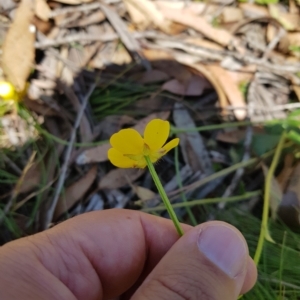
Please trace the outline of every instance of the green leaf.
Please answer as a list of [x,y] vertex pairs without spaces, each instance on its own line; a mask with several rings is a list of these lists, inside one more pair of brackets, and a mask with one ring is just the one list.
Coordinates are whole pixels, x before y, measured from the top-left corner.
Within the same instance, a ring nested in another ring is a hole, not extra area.
[[280,135],[268,134],[258,134],[253,136],[252,145],[252,149],[255,153],[256,155],[260,156],[265,153],[272,149],[277,145],[280,138]]

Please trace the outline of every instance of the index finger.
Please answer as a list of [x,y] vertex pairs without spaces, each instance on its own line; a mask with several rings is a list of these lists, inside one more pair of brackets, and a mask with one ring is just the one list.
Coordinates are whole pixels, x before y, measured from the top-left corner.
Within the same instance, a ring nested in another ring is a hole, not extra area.
[[[112,298],[122,294],[135,284],[141,275],[146,276],[179,238],[172,221],[136,211],[113,209],[109,210],[87,213],[64,222],[51,229],[31,237],[12,242],[10,248],[17,242],[24,258],[24,251],[27,253],[31,251],[48,271],[61,281],[74,295],[78,299],[103,299]],[[185,232],[193,227],[183,225]]]

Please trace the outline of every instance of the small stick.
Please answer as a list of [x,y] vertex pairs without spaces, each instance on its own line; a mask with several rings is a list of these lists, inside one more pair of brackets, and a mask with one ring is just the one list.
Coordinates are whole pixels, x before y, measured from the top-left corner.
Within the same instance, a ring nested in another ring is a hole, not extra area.
[[61,169],[61,170],[58,182],[52,202],[47,212],[44,222],[44,228],[48,228],[49,225],[53,218],[54,213],[60,194],[64,184],[68,167],[68,162],[69,162],[72,150],[76,135],[77,130],[80,124],[82,118],[89,99],[94,90],[96,86],[96,83],[93,83],[89,89],[84,99],[83,100],[80,110],[78,112],[73,129],[71,133],[70,140],[67,148],[63,165]]

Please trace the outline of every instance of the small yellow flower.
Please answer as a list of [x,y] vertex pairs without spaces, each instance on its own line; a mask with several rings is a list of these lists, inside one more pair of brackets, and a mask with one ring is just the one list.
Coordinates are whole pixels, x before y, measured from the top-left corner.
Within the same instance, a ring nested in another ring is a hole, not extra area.
[[148,156],[153,164],[157,161],[169,151],[179,144],[179,138],[176,138],[165,144],[168,138],[170,130],[170,122],[159,119],[154,119],[148,123],[145,129],[143,138],[135,129],[124,129],[112,135],[110,139],[110,143],[112,147],[108,151],[108,157],[112,164],[120,168],[144,168],[147,164],[144,156]]
[[12,100],[17,101],[17,94],[14,87],[11,83],[4,81],[0,81],[0,98],[1,98],[6,101],[8,101]]
[[0,100],[18,102],[23,99],[26,94],[27,91],[29,86],[29,83],[26,83],[24,90],[20,91],[17,91],[13,84],[7,81],[1,81],[0,79]]

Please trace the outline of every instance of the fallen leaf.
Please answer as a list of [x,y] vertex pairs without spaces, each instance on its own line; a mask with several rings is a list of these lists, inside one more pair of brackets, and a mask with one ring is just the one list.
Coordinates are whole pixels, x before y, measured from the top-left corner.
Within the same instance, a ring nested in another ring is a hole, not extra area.
[[76,162],[79,165],[87,164],[97,162],[103,162],[108,160],[107,152],[111,147],[112,146],[108,143],[101,145],[87,150],[82,153],[77,157]]
[[217,133],[216,140],[219,141],[227,143],[236,144],[240,143],[243,139],[245,136],[245,130],[241,130],[237,129],[238,130],[230,131],[220,131]]
[[185,25],[198,31],[208,38],[218,43],[223,46],[227,46],[230,42],[234,40],[234,38],[227,30],[219,29],[214,27],[205,20],[205,18],[193,14],[184,10],[181,11],[173,9],[166,9],[162,8],[162,12],[164,16],[170,20]]
[[95,179],[97,174],[97,166],[93,166],[84,176],[77,181],[73,183],[73,184],[66,188],[65,193],[59,198],[56,206],[54,215],[54,219],[56,219],[61,215],[66,212],[77,202],[84,196],[91,186]]
[[99,10],[96,11],[91,13],[87,15],[84,15],[80,17],[74,21],[70,23],[68,23],[65,27],[69,28],[72,27],[85,27],[89,25],[99,23],[105,20],[106,17],[105,16],[103,12]]
[[207,80],[203,77],[197,76],[192,76],[187,83],[184,84],[175,79],[168,81],[162,85],[162,90],[165,90],[170,92],[174,94],[188,96],[199,96],[203,94],[204,90],[211,87],[211,86]]
[[199,64],[185,64],[188,66],[192,69],[196,70],[196,71],[201,73],[212,85],[215,89],[218,95],[220,107],[223,108],[227,107],[228,103],[226,96],[221,85],[217,79],[217,77],[209,70],[208,66],[204,65],[197,63]]
[[245,17],[250,18],[266,17],[270,16],[268,9],[264,6],[257,5],[252,3],[239,3],[239,6],[243,11]]
[[15,86],[18,91],[23,91],[26,85],[26,81],[32,69],[35,56],[35,50],[34,46],[35,38],[35,27],[31,24],[34,16],[34,0],[22,0],[16,11],[15,18],[9,29],[4,41],[2,49],[2,64],[3,70],[8,80]]
[[144,17],[146,16],[133,4],[129,1],[124,1],[126,8],[130,16],[131,21],[135,24],[141,29],[144,29],[151,23],[149,19]]
[[198,37],[189,37],[185,39],[185,42],[188,43],[196,45],[202,47],[214,50],[217,50],[222,51],[223,49],[223,47],[216,43],[212,42],[208,40],[202,39]]
[[[196,172],[200,170],[207,175],[213,172],[211,161],[208,154],[205,143],[201,136],[198,132],[187,132],[185,133],[179,133],[178,136],[180,139],[180,145],[185,163],[190,166],[193,171]],[[173,117],[176,127],[181,128],[195,128],[196,125],[193,120],[188,111],[184,107],[181,103],[176,103],[174,107]]]
[[289,13],[282,12],[280,8],[280,4],[269,4],[268,6],[270,15],[280,23],[286,30],[291,31],[295,30],[298,26],[300,18],[298,15],[294,15]]
[[151,21],[155,25],[163,31],[167,33],[169,33],[171,24],[157,8],[155,4],[151,1],[147,0],[122,0],[129,3],[137,9],[144,17],[145,18]]
[[176,61],[172,55],[168,52],[164,50],[158,49],[143,49],[143,53],[145,57],[149,60],[154,68],[159,70],[165,73],[171,77],[173,77],[177,79],[182,83],[186,83],[190,79],[192,75],[190,71],[182,64]]
[[28,165],[25,167],[23,173],[20,178],[18,190],[19,193],[25,193],[29,192],[34,189],[39,185],[41,178],[42,173],[41,166],[40,162],[36,162],[32,163],[29,161]]
[[278,215],[281,220],[289,226],[294,229],[298,229],[300,225],[300,213],[299,215],[300,207],[300,162],[295,167],[289,179],[289,183],[288,184],[282,200],[278,209]]
[[35,15],[42,20],[46,22],[48,21],[51,13],[51,10],[46,1],[47,0],[35,0]]
[[136,195],[138,196],[140,200],[145,201],[152,199],[156,197],[156,193],[155,193],[149,189],[146,188],[141,186],[133,185],[132,186],[133,190]]
[[79,5],[79,4],[92,2],[94,0],[55,0],[53,1],[61,3],[65,4],[74,5]]
[[246,109],[242,109],[246,107],[246,106],[244,98],[241,92],[238,88],[237,84],[233,81],[228,73],[229,71],[226,70],[216,65],[211,65],[207,67],[214,75],[217,80],[227,96],[229,101],[232,106],[236,107],[238,108],[234,110],[234,113],[235,117],[239,120],[244,120],[246,116]]
[[227,6],[223,8],[221,16],[221,22],[225,23],[229,23],[241,21],[244,18],[242,10],[239,7]]
[[128,184],[133,182],[141,176],[146,171],[143,169],[121,169],[117,168],[117,169],[112,170],[103,177],[101,179],[98,185],[99,189],[117,189],[122,187]]
[[24,102],[24,106],[32,111],[37,113],[42,116],[58,116],[61,114],[52,108],[48,106],[42,101],[33,100],[26,98],[25,97],[23,104]]
[[283,192],[286,188],[286,186],[291,177],[293,170],[294,155],[290,153],[287,153],[284,159],[284,165],[280,173],[276,178],[278,182],[281,187],[281,189]]
[[132,59],[130,55],[126,49],[125,47],[118,47],[112,56],[110,63],[118,65],[122,65],[129,64],[132,62]]
[[289,0],[289,12],[292,14],[298,14],[300,13],[300,9],[299,8],[294,0]]
[[153,69],[140,74],[139,73],[139,78],[138,82],[145,84],[155,83],[164,81],[169,79],[169,75],[164,72],[160,70]]
[[156,0],[156,4],[159,9],[171,9],[180,11],[184,10],[195,15],[200,15],[205,13],[209,15],[212,14],[218,10],[220,6],[212,3],[211,2],[208,6],[206,3],[202,2],[194,2],[178,1],[178,2],[166,0]]
[[298,98],[299,103],[300,101],[300,86],[296,85],[292,85],[294,91]]

